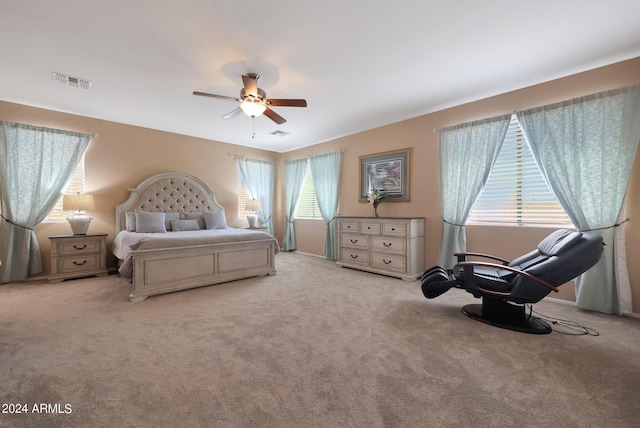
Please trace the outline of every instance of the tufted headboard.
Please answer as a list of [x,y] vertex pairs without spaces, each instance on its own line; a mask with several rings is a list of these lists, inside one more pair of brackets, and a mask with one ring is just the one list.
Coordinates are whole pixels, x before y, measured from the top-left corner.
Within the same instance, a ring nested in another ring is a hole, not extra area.
[[117,233],[126,228],[126,219],[125,212],[136,210],[154,212],[192,212],[222,210],[224,209],[217,201],[213,192],[200,180],[192,176],[181,173],[162,173],[147,178],[135,188],[129,188],[130,194],[128,200],[121,204],[116,206],[115,212],[116,216],[115,223]]

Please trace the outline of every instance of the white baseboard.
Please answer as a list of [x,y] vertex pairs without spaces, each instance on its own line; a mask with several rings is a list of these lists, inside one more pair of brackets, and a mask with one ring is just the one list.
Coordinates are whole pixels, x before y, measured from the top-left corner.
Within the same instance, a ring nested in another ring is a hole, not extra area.
[[[555,298],[547,297],[544,300],[550,301],[566,305],[575,306],[575,302]],[[631,313],[622,313],[622,316],[626,316],[634,318],[640,319],[640,314],[633,313],[629,312]]]
[[319,258],[325,259],[327,258],[323,255],[321,255],[310,253],[304,252],[296,250],[292,251],[299,254],[308,255],[306,256],[311,256]]

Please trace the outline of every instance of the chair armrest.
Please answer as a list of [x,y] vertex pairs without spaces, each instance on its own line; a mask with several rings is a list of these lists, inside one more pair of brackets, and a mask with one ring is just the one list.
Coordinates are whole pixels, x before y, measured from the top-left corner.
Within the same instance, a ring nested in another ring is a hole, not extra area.
[[498,270],[507,270],[516,274],[524,276],[533,281],[537,282],[555,292],[558,292],[558,289],[554,286],[545,281],[530,274],[521,270],[508,266],[492,263],[477,261],[466,261],[458,264],[462,267],[469,266],[473,267],[475,266],[491,268]]
[[453,255],[458,258],[458,261],[461,262],[465,261],[467,256],[480,257],[486,258],[502,262],[505,265],[509,265],[510,261],[492,255],[480,253],[470,252],[461,252],[459,253],[454,253]]

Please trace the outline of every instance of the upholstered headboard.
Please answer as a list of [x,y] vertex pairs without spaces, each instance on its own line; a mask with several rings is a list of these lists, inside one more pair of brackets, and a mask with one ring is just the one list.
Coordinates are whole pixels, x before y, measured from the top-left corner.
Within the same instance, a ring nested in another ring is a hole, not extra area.
[[115,212],[116,216],[115,223],[117,233],[126,228],[126,217],[125,212],[138,210],[152,212],[180,212],[178,213],[221,210],[225,209],[217,201],[213,192],[200,180],[187,174],[179,173],[162,173],[147,178],[135,188],[129,188],[130,194],[128,200],[121,204],[116,206]]

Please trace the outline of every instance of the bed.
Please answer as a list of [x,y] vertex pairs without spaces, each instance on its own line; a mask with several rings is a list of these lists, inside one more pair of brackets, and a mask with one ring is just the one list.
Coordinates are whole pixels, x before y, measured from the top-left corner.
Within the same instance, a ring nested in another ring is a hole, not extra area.
[[129,189],[130,195],[126,202],[116,206],[115,215],[116,237],[113,244],[112,251],[118,261],[118,271],[123,277],[130,278],[132,285],[130,297],[131,302],[143,300],[150,296],[257,276],[276,274],[275,255],[279,250],[278,242],[271,234],[258,230],[227,227],[224,209],[217,201],[213,192],[200,180],[184,173],[161,173],[148,178],[135,187]]

